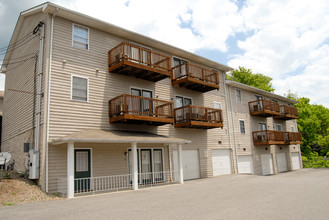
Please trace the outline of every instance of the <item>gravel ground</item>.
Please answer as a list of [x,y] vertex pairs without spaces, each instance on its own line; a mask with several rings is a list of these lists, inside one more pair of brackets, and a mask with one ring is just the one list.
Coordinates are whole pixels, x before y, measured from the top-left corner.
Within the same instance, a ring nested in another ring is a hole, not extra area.
[[31,181],[27,179],[23,178],[19,178],[17,179],[5,179],[1,180],[0,185],[0,207],[5,206],[9,206],[19,204],[41,201],[56,200],[60,199],[62,198],[54,195],[49,195],[41,191],[39,187],[37,186]]

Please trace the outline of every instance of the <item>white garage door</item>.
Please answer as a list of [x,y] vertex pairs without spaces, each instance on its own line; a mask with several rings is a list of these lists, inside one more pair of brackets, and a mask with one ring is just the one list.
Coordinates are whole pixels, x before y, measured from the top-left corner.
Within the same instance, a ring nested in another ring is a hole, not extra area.
[[261,156],[262,172],[263,175],[268,175],[273,174],[273,170],[272,155],[270,154],[262,154]]
[[300,164],[299,153],[297,152],[292,152],[291,155],[292,162],[293,168],[293,170],[300,169]]
[[[182,161],[183,159],[183,170],[184,180],[195,179],[200,178],[200,174],[199,155],[198,150],[183,150]],[[176,149],[173,153],[174,171],[178,173],[178,153]]]
[[288,171],[287,161],[286,158],[286,154],[284,153],[278,153],[277,156],[277,160],[278,172],[283,172]]
[[241,173],[251,174],[253,173],[253,169],[252,156],[248,155],[244,155],[246,156],[238,156],[238,172]]
[[232,173],[231,168],[231,155],[230,150],[212,150],[212,158],[213,172],[213,176],[216,176],[226,174],[230,174]]

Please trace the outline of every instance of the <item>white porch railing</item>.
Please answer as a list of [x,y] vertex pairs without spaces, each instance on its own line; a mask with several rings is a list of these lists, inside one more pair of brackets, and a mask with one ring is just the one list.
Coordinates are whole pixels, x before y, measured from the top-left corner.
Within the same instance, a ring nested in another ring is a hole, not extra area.
[[[105,191],[115,191],[127,189],[132,189],[132,174],[127,174],[125,175],[121,175],[107,176],[84,178],[79,178],[74,180],[74,190],[75,194],[91,193],[93,194]],[[179,173],[174,171],[163,171],[161,172],[139,173],[138,176],[138,182],[139,186],[151,186],[155,185],[175,183],[179,182]],[[64,195],[67,193],[67,178],[58,178],[58,192]]]

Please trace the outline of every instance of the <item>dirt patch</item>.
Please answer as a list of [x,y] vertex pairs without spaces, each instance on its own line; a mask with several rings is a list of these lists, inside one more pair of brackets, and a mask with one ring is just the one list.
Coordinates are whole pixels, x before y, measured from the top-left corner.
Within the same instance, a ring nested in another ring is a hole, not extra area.
[[55,195],[49,195],[41,191],[41,189],[31,181],[29,179],[23,178],[19,178],[17,179],[5,179],[1,180],[0,185],[0,207],[3,206],[20,204],[32,202],[41,201],[56,200],[61,199],[63,198]]

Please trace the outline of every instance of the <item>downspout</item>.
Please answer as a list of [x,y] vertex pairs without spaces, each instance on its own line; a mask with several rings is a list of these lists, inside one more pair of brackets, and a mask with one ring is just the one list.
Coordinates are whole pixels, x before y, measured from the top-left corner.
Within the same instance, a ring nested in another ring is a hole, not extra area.
[[[229,123],[228,108],[228,104],[225,104],[226,113],[227,121],[227,125],[229,140],[229,146],[233,153],[233,151],[234,151],[232,147],[231,140],[230,124]],[[226,82],[226,74],[225,72],[221,72],[223,73],[223,80],[224,90],[225,102],[228,103],[227,93]],[[233,167],[234,171],[235,173],[235,162]],[[234,153],[233,156],[234,158]]]
[[46,134],[46,138],[45,142],[46,150],[46,192],[48,192],[48,167],[49,163],[48,158],[48,151],[49,131],[49,119],[50,105],[50,101],[51,75],[52,57],[53,38],[54,20],[55,17],[58,11],[58,8],[56,8],[56,10],[54,14],[52,15],[51,24],[49,48],[49,53],[48,80],[48,88],[47,107],[47,113]]
[[[233,107],[231,95],[231,89],[229,89],[229,94],[230,104],[232,119],[232,124],[233,134],[234,148],[234,152],[235,156],[234,154],[235,160],[235,169],[236,167],[235,171],[238,172],[237,163],[237,152],[236,139],[235,132],[234,123],[235,121],[233,111]],[[231,88],[231,86],[228,87]]]

